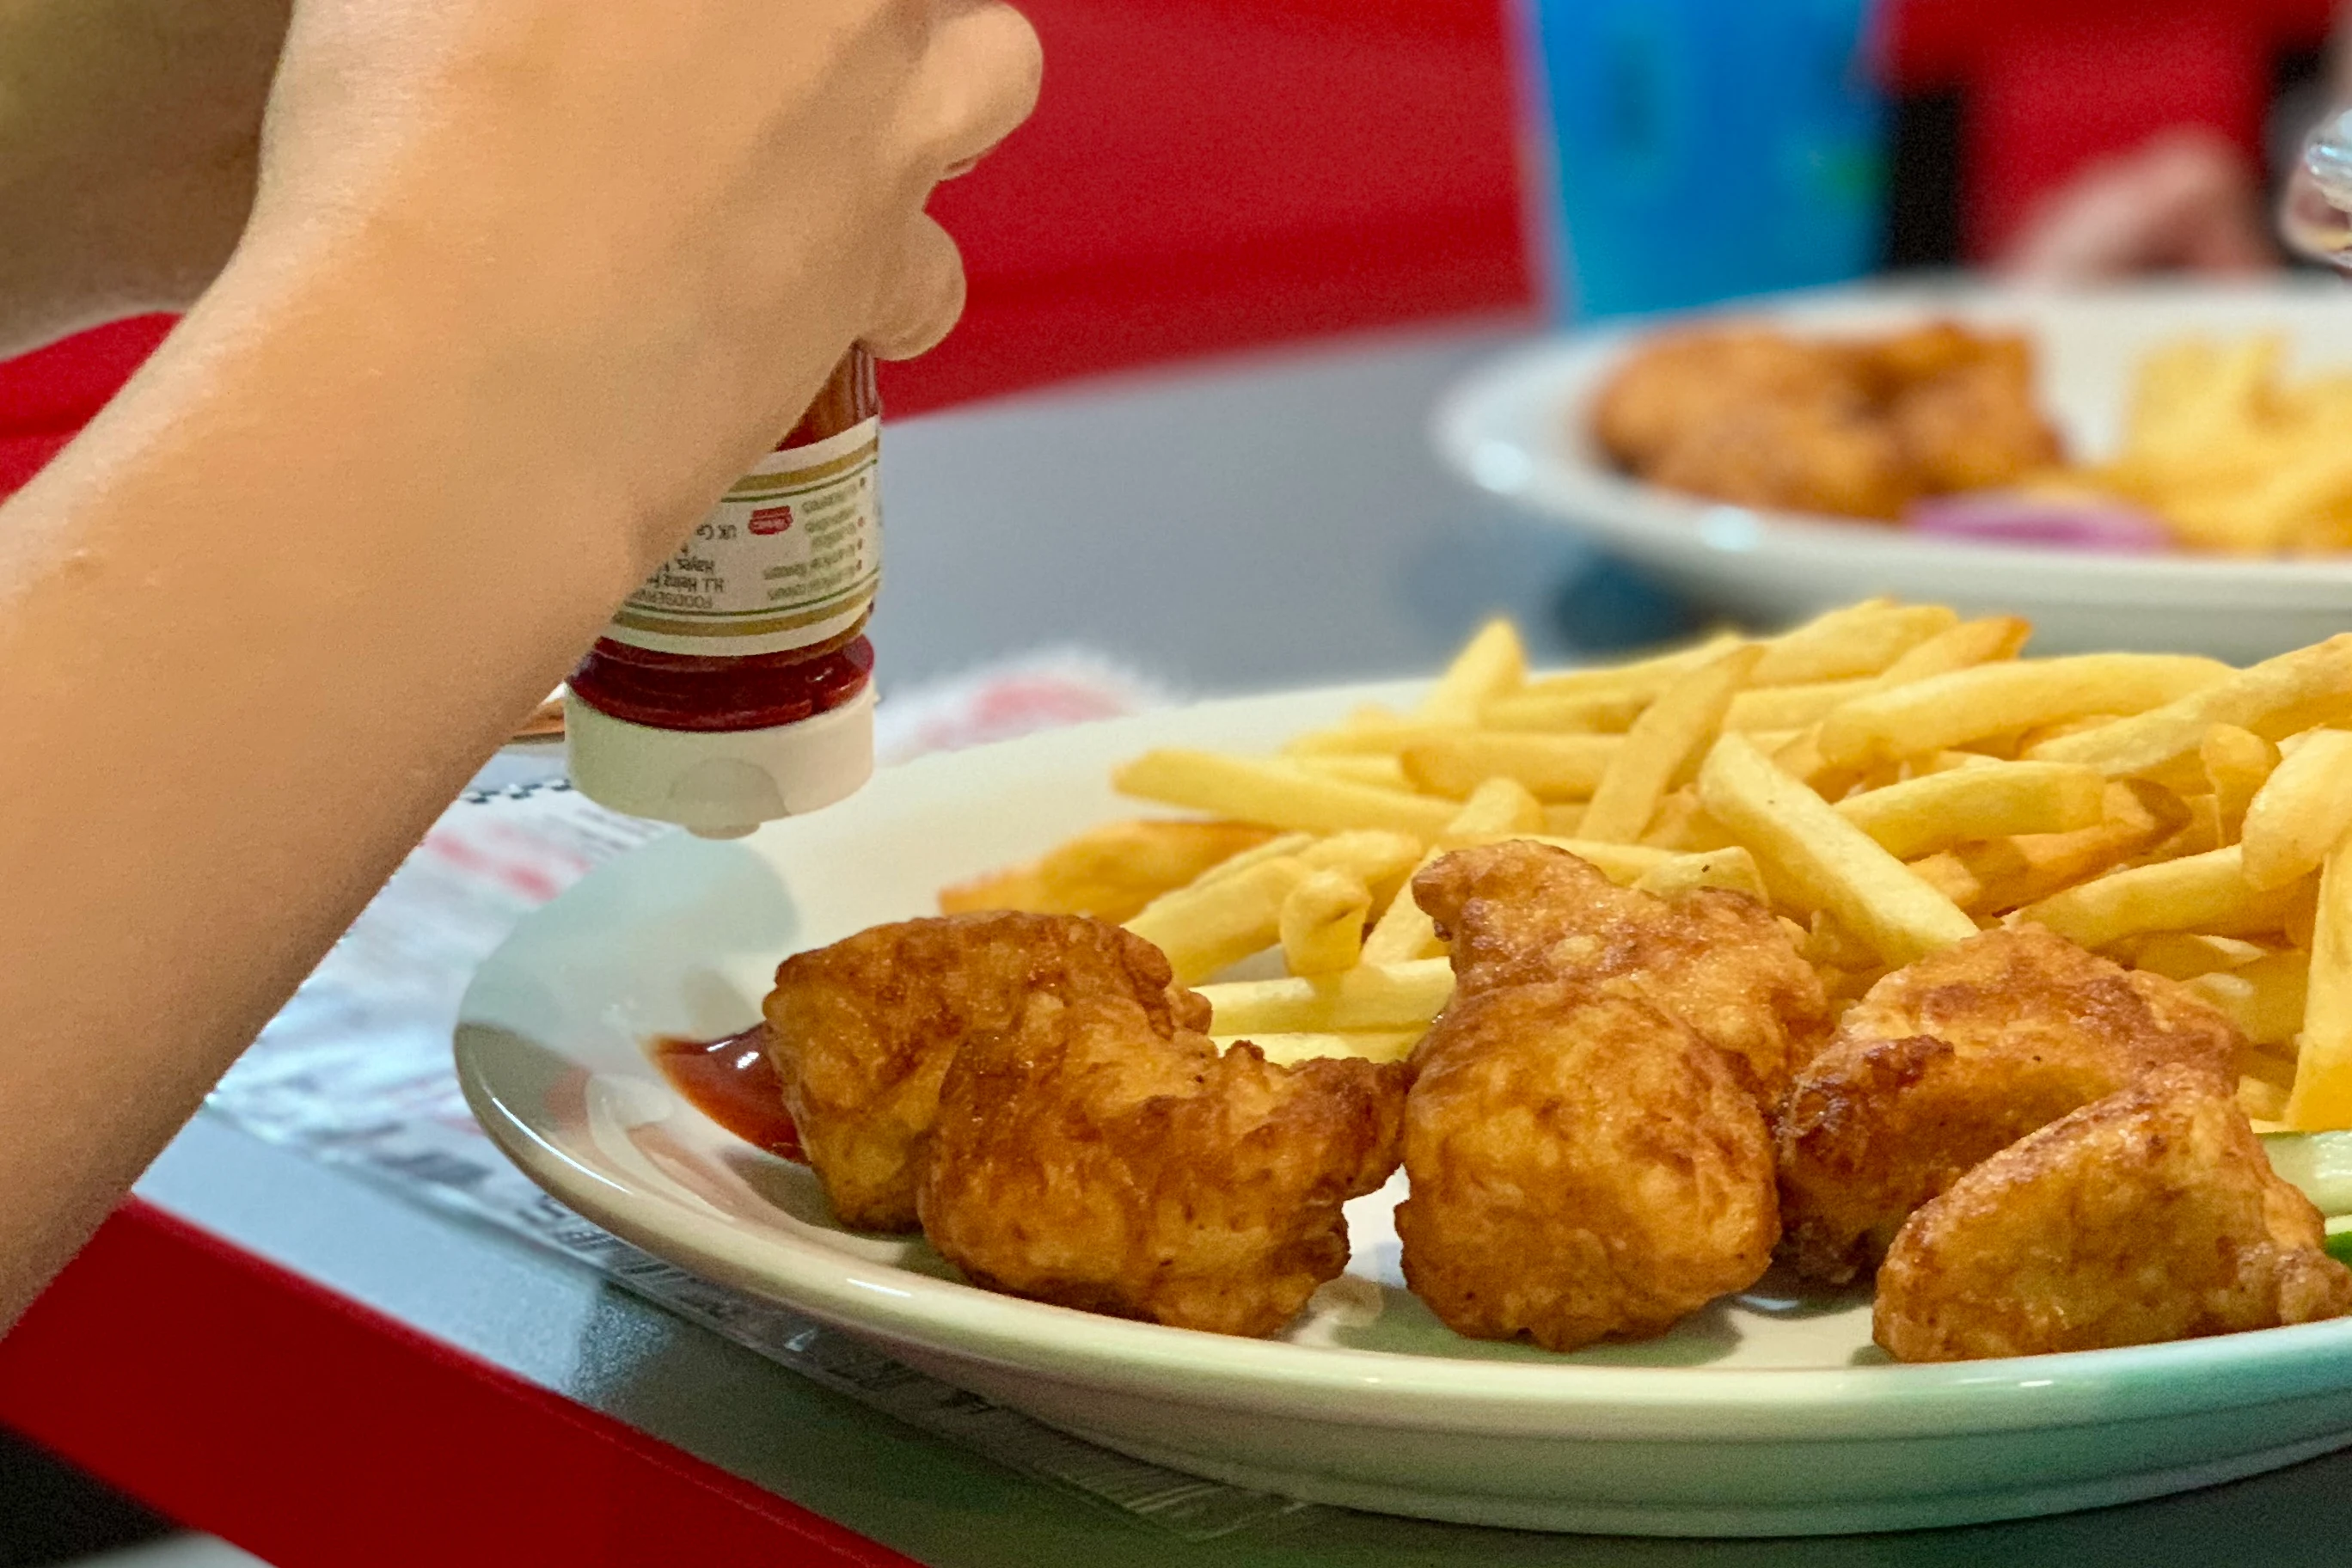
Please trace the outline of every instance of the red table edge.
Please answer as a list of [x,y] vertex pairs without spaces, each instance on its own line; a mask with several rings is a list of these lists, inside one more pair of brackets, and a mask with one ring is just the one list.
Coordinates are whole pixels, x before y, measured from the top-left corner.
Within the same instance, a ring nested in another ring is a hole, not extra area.
[[416,1562],[563,1563],[570,1568],[632,1567],[651,1561],[770,1562],[789,1568],[904,1568],[913,1561],[630,1426],[427,1336],[136,1198],[124,1205],[0,1344],[0,1421],[167,1515],[276,1562],[411,1568]]

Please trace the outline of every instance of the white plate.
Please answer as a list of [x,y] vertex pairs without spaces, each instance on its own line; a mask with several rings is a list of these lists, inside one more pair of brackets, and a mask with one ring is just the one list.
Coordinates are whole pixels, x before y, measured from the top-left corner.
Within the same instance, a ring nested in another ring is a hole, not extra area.
[[2352,1321],[2144,1349],[1945,1367],[1892,1367],[1870,1349],[1866,1301],[1795,1302],[1761,1291],[1701,1313],[1662,1340],[1563,1355],[1455,1339],[1400,1288],[1390,1192],[1351,1206],[1355,1263],[1280,1340],[1238,1340],[1097,1317],[971,1289],[920,1242],[846,1233],[832,1223],[812,1175],[738,1142],[674,1098],[642,1051],[654,1034],[719,1035],[751,1024],[778,959],[883,921],[929,912],[938,886],[1036,852],[1089,822],[1133,812],[1107,788],[1108,765],[1154,743],[1264,746],[1383,690],[1360,689],[1251,700],[1078,728],[888,770],[847,804],[730,845],[669,837],[601,868],[528,921],[482,969],[465,998],[456,1043],[459,1073],[484,1127],[529,1173],[578,1211],[680,1265],[853,1331],[921,1369],[1118,1449],[1189,1471],[1308,1499],[1451,1520],[1545,1529],[1662,1534],[1810,1533],[1958,1523],[2102,1505],[2253,1473],[2352,1442]]
[[[2042,652],[2121,647],[2201,651],[2243,663],[2352,628],[2352,555],[2294,560],[2189,555],[2137,556],[1976,544],[1850,521],[1720,505],[1647,485],[1614,471],[1590,436],[1588,404],[1642,329],[1619,329],[1540,342],[1473,374],[1440,403],[1435,439],[1448,464],[1474,484],[1591,535],[1711,605],[1767,622],[1783,621],[1874,593],[2032,617]],[[2298,366],[2352,370],[2352,289],[2329,279],[2236,287],[2156,285],[2072,294],[1965,288],[1844,289],[1727,311],[1812,332],[1879,331],[1941,313],[2032,334],[2043,402],[2078,454],[2104,455],[2116,446],[2134,371],[2147,349],[2183,333],[2284,332]]]

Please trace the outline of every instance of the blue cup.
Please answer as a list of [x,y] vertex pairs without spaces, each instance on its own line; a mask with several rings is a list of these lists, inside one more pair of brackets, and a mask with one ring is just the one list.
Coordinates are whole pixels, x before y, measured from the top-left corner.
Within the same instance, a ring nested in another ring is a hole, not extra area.
[[1866,40],[1867,0],[1522,0],[1540,124],[1554,158],[1549,262],[1560,316],[1579,320],[1654,311],[1856,279],[1876,267],[1883,248],[1886,112],[1871,81]]

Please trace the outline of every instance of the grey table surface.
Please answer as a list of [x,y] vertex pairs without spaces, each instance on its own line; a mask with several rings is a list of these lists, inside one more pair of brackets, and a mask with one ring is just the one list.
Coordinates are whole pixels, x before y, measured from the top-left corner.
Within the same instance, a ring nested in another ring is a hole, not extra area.
[[[1185,690],[1211,693],[1429,670],[1487,613],[1517,615],[1541,659],[1643,638],[1671,626],[1671,613],[1563,534],[1499,511],[1441,473],[1423,429],[1438,390],[1507,340],[1499,329],[1475,327],[1102,383],[898,423],[888,435],[886,489],[890,568],[874,632],[887,689],[1001,657],[1074,643],[1118,658]],[[1020,1561],[1050,1536],[1054,1560],[1078,1563],[1940,1564],[1987,1561],[2324,1563],[2352,1557],[2352,1458],[2331,1459],[2194,1496],[2055,1521],[1914,1535],[1792,1542],[1669,1542],[1519,1535],[1318,1512],[1313,1529],[1195,1549],[1058,1489],[1015,1481],[985,1459],[855,1407],[787,1371],[618,1290],[581,1267],[200,1117],[139,1184],[146,1199],[269,1260],[520,1376],[614,1415],[941,1568]],[[1009,1549],[972,1524],[1018,1496],[1026,1544]],[[911,1463],[927,1479],[911,1493],[895,1480]]]

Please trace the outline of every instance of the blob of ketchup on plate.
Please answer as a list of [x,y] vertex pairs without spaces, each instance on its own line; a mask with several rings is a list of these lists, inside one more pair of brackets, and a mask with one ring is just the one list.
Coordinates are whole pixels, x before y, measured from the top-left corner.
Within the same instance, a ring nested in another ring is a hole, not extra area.
[[768,1030],[764,1024],[713,1041],[659,1036],[650,1044],[649,1056],[672,1087],[691,1104],[730,1132],[781,1158],[805,1164],[806,1159],[793,1119],[784,1104],[779,1077],[767,1050]]

